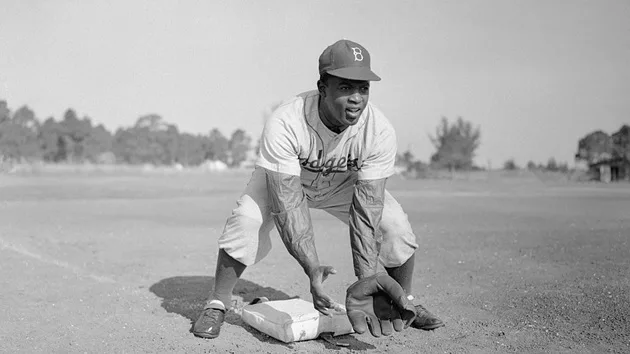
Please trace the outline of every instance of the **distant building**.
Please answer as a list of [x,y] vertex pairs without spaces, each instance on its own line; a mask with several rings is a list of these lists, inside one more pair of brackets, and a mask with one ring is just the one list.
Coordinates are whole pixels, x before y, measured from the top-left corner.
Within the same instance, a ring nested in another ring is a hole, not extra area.
[[606,183],[618,181],[630,181],[630,163],[629,159],[617,158],[598,162],[590,165],[589,168],[595,179]]
[[630,126],[624,124],[619,131],[610,136],[611,149],[610,153],[601,154],[599,159],[592,160],[589,164],[589,169],[596,179],[606,183],[618,181],[630,181]]

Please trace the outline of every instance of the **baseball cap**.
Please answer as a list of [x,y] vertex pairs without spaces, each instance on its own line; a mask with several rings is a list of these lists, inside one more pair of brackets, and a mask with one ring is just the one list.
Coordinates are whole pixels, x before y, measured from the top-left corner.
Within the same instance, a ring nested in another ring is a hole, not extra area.
[[382,79],[370,70],[370,54],[364,47],[357,43],[349,40],[344,39],[336,42],[325,49],[319,57],[319,71],[320,75],[326,73],[338,77],[354,80],[379,81]]

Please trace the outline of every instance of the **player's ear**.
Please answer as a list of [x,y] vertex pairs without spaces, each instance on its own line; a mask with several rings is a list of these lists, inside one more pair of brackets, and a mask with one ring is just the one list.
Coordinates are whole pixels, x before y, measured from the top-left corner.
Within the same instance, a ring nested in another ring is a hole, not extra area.
[[322,97],[326,97],[326,85],[321,81],[323,80],[318,80],[317,83],[318,90],[320,94]]

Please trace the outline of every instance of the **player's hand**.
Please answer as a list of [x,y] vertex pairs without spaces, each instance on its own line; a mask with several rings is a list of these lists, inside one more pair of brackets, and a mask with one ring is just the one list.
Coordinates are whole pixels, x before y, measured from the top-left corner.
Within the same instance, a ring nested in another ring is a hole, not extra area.
[[335,311],[339,312],[343,312],[344,310],[343,306],[335,301],[324,292],[323,283],[330,274],[336,274],[336,270],[331,266],[319,266],[312,271],[309,275],[310,281],[310,291],[312,295],[314,307],[321,313],[327,316],[332,316]]
[[354,283],[347,289],[346,302],[347,315],[355,332],[362,334],[369,328],[371,334],[376,337],[392,334],[394,330],[400,331],[409,326],[416,316],[415,308],[407,298],[404,290],[395,280],[385,273],[381,272],[369,277],[364,278]]

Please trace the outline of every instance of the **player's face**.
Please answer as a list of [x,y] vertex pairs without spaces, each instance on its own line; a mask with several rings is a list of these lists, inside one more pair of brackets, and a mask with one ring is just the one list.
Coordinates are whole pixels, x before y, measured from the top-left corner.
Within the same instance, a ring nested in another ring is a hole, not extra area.
[[370,83],[369,81],[361,81],[351,80],[332,76],[328,78],[327,83],[320,83],[320,93],[322,93],[322,108],[325,115],[324,122],[333,125],[334,130],[342,131],[346,128],[357,123],[368,102]]

